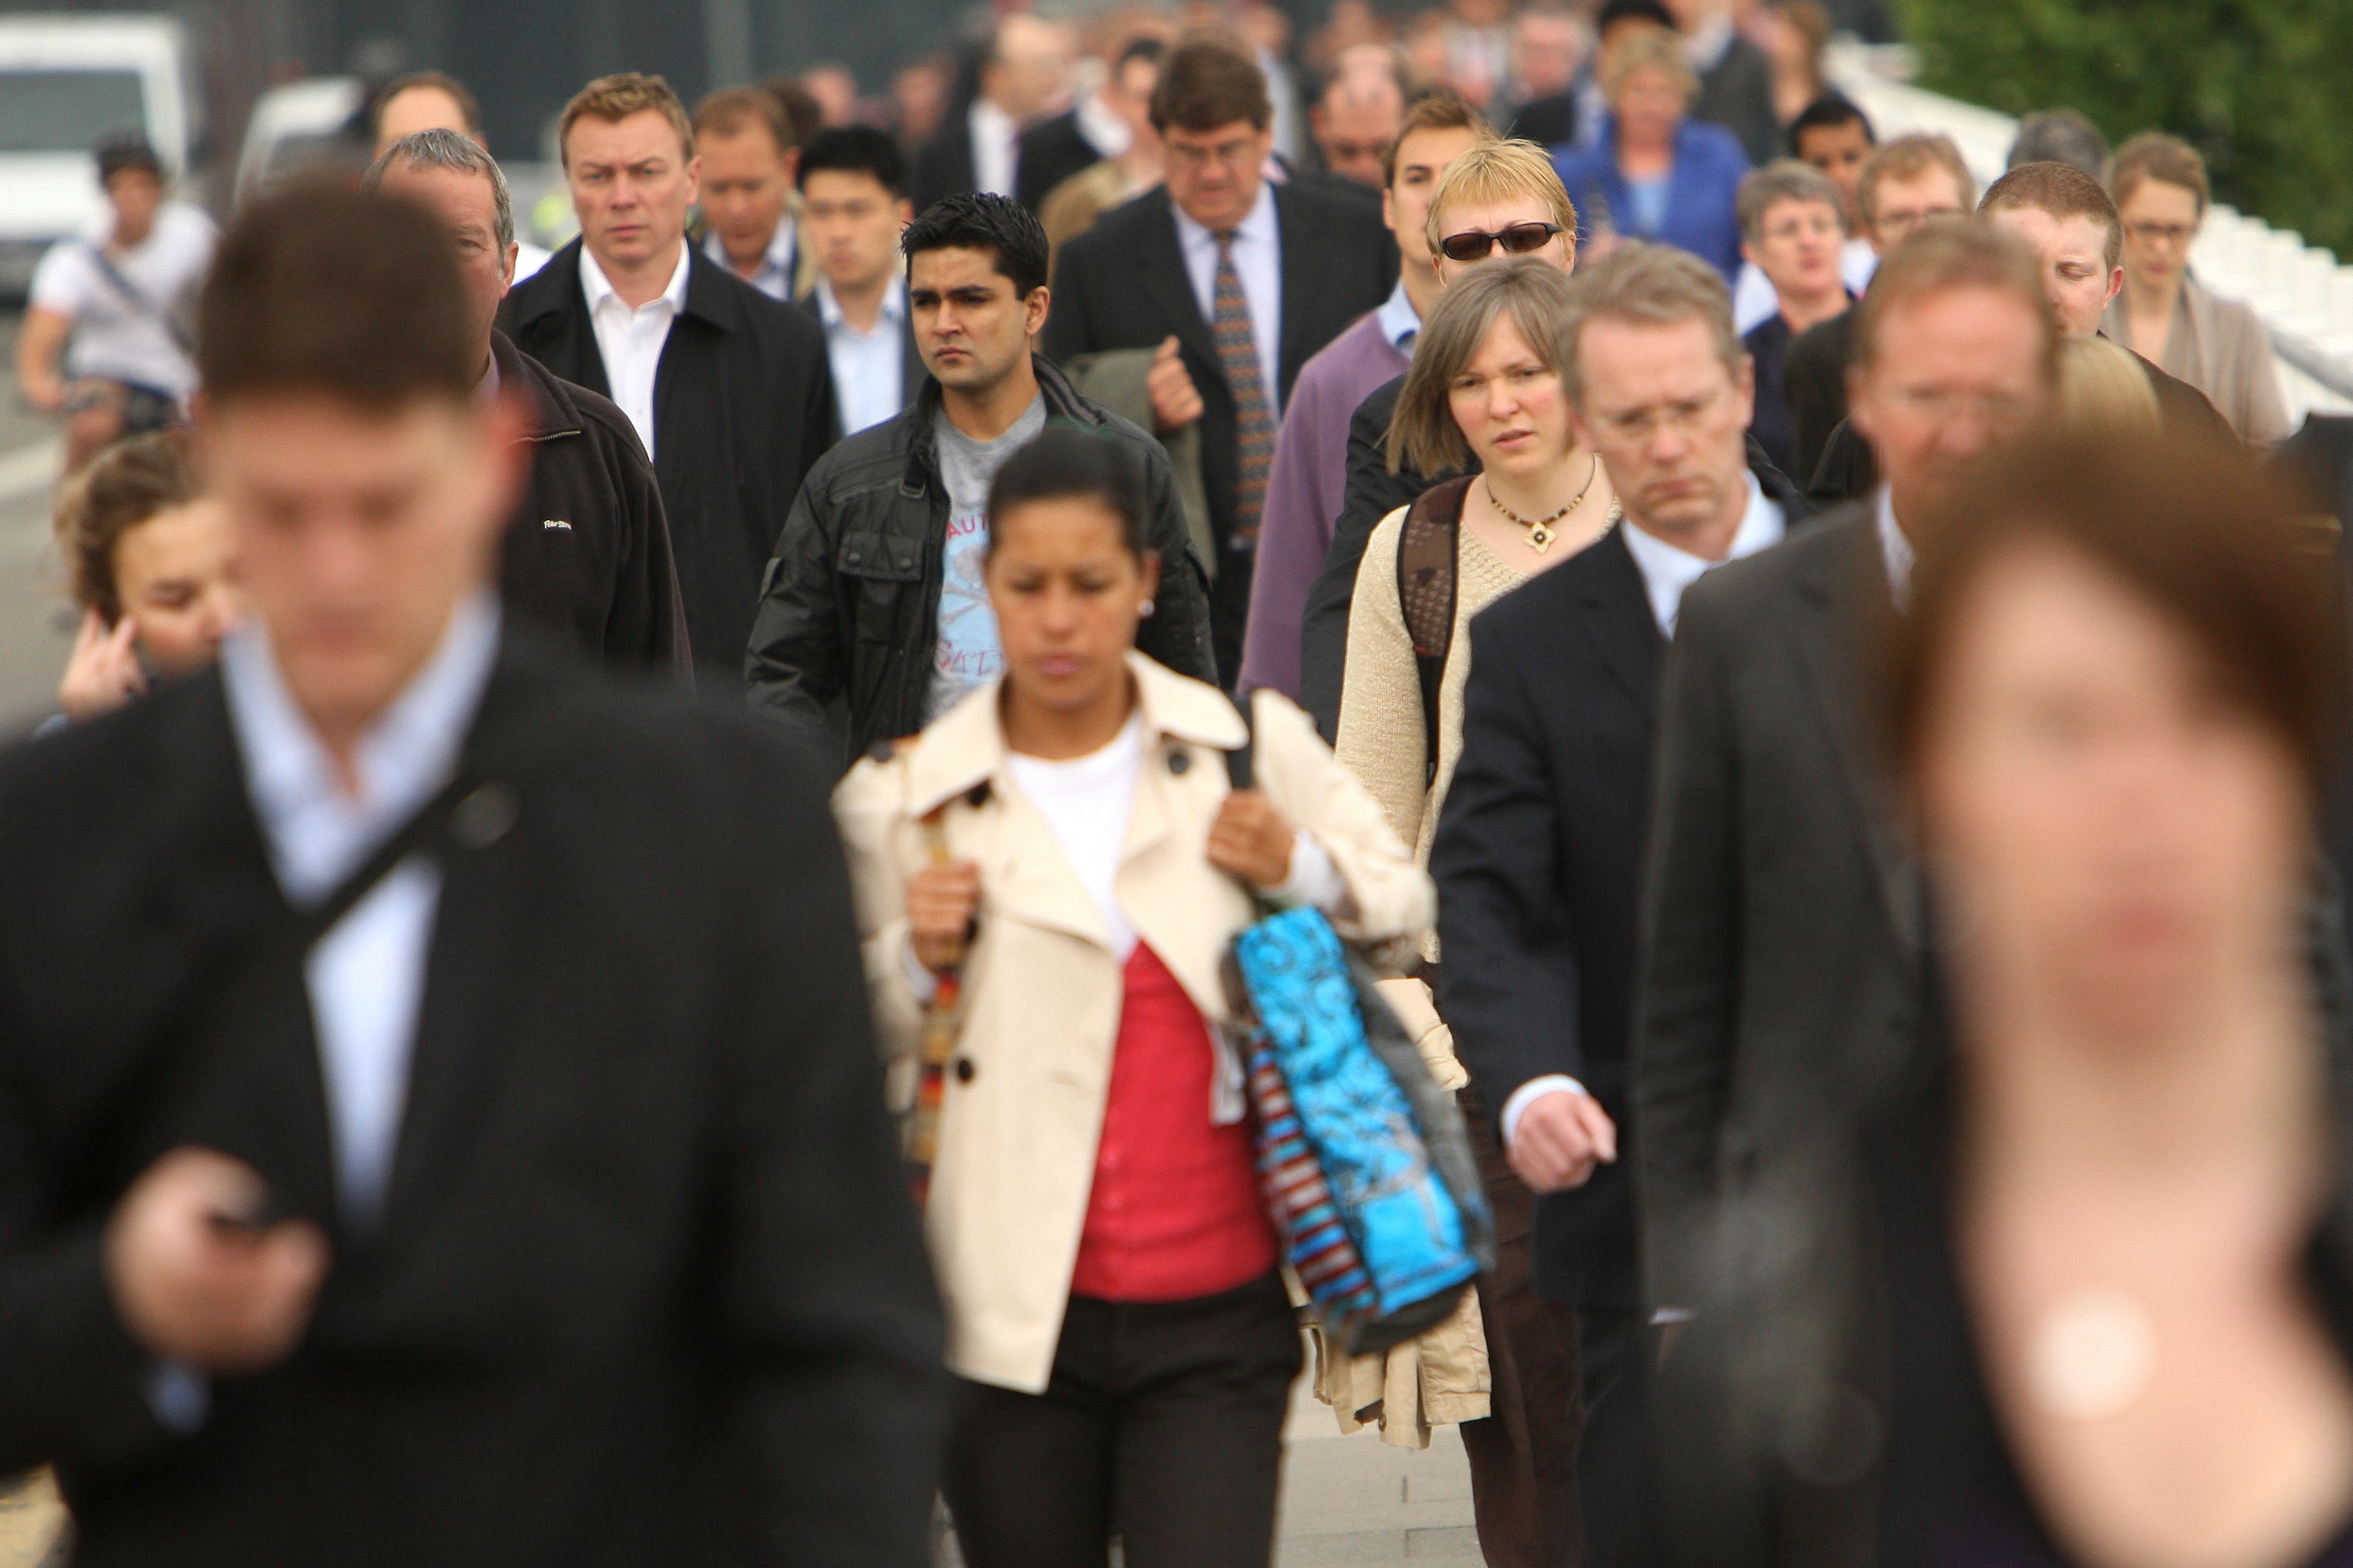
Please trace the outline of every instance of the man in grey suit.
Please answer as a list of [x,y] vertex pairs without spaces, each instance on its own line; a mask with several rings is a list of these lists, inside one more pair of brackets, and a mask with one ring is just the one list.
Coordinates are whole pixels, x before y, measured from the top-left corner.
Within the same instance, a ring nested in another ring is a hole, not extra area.
[[1664,676],[1646,882],[1635,1090],[1643,1237],[1653,1307],[1672,1315],[1722,1298],[1726,1271],[1801,1257],[1806,1239],[1780,1219],[1816,1221],[1833,1114],[1885,1082],[1906,1060],[1915,1029],[1921,915],[1918,880],[1869,712],[1868,657],[1906,596],[1915,542],[1905,528],[1989,445],[2033,418],[2055,392],[2058,335],[2031,252],[2010,235],[1958,220],[1925,228],[1889,256],[1858,321],[1851,416],[1876,451],[1883,484],[1784,545],[1709,574],[1686,594]]

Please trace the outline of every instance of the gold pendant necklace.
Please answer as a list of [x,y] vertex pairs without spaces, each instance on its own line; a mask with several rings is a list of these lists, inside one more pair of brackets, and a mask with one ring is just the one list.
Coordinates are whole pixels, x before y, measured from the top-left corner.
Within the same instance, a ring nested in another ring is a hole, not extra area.
[[1571,500],[1548,517],[1538,520],[1524,519],[1504,505],[1495,494],[1491,482],[1482,476],[1482,483],[1492,506],[1509,521],[1525,531],[1527,546],[1537,554],[1544,554],[1557,535],[1556,526],[1584,501],[1598,473],[1599,463],[1597,455],[1592,459],[1585,484]]

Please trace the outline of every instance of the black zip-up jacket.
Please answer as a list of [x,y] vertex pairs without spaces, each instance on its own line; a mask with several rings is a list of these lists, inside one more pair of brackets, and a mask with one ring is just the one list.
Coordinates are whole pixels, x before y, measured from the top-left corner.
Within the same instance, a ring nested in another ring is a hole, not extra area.
[[501,384],[524,395],[533,413],[530,476],[501,548],[502,598],[518,614],[571,642],[591,660],[610,668],[675,672],[691,683],[692,664],[669,530],[656,475],[625,415],[607,399],[562,379],[494,331],[491,352]]
[[[848,722],[845,762],[922,728],[933,668],[950,500],[938,464],[933,426],[942,391],[928,376],[919,395],[902,415],[839,443],[814,467],[795,502],[765,575],[748,650],[746,674],[751,703],[821,744],[836,732],[827,714],[839,699]],[[1214,683],[1205,575],[1192,553],[1169,463],[1155,439],[1080,395],[1050,360],[1032,356],[1049,418],[1092,427],[1131,445],[1145,460],[1150,506],[1149,542],[1163,562],[1155,612],[1139,629],[1138,649],[1179,673]]]

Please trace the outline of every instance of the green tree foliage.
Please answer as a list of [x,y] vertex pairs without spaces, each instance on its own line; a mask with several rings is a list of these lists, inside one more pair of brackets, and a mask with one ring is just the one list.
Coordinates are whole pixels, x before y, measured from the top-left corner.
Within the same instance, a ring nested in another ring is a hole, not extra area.
[[2209,160],[2218,199],[2353,258],[2353,4],[2346,0],[1897,0],[1908,39],[1921,51],[1922,86],[2015,114],[2069,105],[2087,114],[2115,142],[2143,130],[2165,130],[2192,142]]

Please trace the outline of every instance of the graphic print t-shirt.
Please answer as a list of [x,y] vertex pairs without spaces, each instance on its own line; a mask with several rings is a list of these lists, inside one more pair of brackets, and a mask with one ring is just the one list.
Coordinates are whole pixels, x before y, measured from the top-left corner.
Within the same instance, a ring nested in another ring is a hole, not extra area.
[[997,629],[983,580],[987,544],[987,498],[996,472],[1012,452],[1041,432],[1047,416],[1041,394],[1005,433],[991,441],[976,441],[956,429],[943,410],[934,414],[934,434],[943,478],[950,501],[934,663],[924,716],[928,725],[970,692],[1000,673],[1003,661]]

